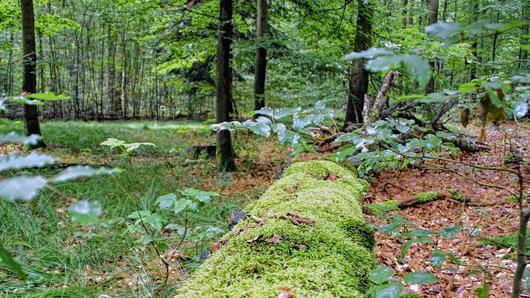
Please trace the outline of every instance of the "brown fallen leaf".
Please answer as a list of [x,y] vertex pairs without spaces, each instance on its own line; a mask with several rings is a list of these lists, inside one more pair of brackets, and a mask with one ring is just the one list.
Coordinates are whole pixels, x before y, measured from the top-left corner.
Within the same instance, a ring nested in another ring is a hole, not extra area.
[[336,175],[330,173],[330,174],[327,175],[325,179],[326,180],[330,181],[334,181],[338,179],[339,177]]
[[265,242],[272,244],[276,244],[277,243],[281,240],[281,236],[280,236],[276,234],[274,234],[271,238],[265,239]]
[[254,222],[258,224],[258,226],[259,226],[265,223],[265,219],[260,218],[254,215],[250,215],[250,217]]
[[227,243],[227,240],[220,240],[222,241],[211,243],[210,245],[210,249],[212,253],[216,252],[218,250]]
[[307,245],[303,244],[297,244],[296,247],[303,250],[307,249]]
[[281,218],[279,219],[287,219],[291,221],[294,225],[298,225],[305,224],[310,226],[313,227],[315,226],[315,221],[310,219],[305,218],[289,213],[287,215],[279,217]]
[[247,243],[252,243],[257,241],[261,236],[262,235],[259,235],[251,239],[247,240]]
[[280,293],[279,292],[278,298],[294,298],[295,296],[291,289],[290,288],[286,288],[282,287],[277,289]]

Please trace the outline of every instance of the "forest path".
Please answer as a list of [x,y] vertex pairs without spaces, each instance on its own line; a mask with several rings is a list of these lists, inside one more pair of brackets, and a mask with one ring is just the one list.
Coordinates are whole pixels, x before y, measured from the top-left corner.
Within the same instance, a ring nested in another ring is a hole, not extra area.
[[[516,266],[514,259],[514,249],[483,244],[483,238],[517,233],[518,213],[517,205],[506,200],[509,195],[507,191],[483,187],[451,172],[416,168],[400,170],[386,170],[379,174],[376,181],[372,183],[369,196],[374,202],[382,202],[394,199],[401,201],[413,199],[416,193],[454,189],[471,200],[469,205],[452,200],[440,200],[389,213],[398,213],[421,228],[437,231],[450,225],[462,227],[457,237],[446,239],[439,236],[433,236],[433,243],[413,244],[401,264],[398,260],[404,240],[378,232],[376,234],[377,241],[376,252],[380,262],[394,269],[400,277],[411,271],[429,271],[435,274],[441,281],[435,285],[415,286],[409,289],[429,297],[470,297],[475,296],[474,290],[481,286],[488,274],[473,269],[481,268],[491,274],[487,280],[491,282],[490,297],[508,297],[511,292],[512,277]],[[455,159],[474,164],[502,166],[511,146],[521,152],[526,163],[530,161],[530,129],[528,125],[518,130],[515,124],[503,124],[501,128],[488,127],[488,143],[492,151],[472,154],[461,154]],[[515,177],[505,173],[477,171],[475,173],[465,172],[476,180],[510,187],[516,184]],[[446,262],[443,266],[436,268],[432,265],[431,257],[434,249],[452,253],[468,266],[460,266]],[[389,222],[373,216],[368,216],[369,221],[378,227]],[[435,166],[448,166],[448,164],[428,162],[423,167]],[[478,135],[478,129],[474,127],[467,130]],[[462,173],[463,167],[456,164],[458,171]]]

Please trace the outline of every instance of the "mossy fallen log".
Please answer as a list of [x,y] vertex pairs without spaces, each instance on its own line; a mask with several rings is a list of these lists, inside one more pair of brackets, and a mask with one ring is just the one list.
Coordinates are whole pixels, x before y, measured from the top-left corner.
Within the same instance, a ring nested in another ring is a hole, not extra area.
[[311,161],[294,164],[286,170],[281,179],[272,185],[261,198],[245,208],[246,215],[219,243],[220,248],[208,258],[180,291],[177,297],[278,297],[281,291],[288,291],[296,297],[362,297],[369,286],[368,272],[377,264],[373,253],[374,239],[373,230],[364,222],[360,200],[367,187],[367,183],[359,179],[350,171],[334,163],[327,161]]

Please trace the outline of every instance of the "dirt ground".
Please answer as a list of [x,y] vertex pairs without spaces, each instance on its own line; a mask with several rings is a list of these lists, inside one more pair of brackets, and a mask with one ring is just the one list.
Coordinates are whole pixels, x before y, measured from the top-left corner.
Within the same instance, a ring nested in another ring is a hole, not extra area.
[[[411,168],[403,170],[387,170],[379,174],[372,182],[368,200],[378,202],[382,202],[394,199],[401,201],[410,200],[418,193],[430,191],[441,191],[448,188],[456,190],[470,200],[469,204],[448,200],[441,200],[397,211],[406,219],[413,222],[417,227],[437,231],[451,224],[463,227],[457,237],[448,240],[435,235],[433,243],[421,244],[413,244],[407,255],[400,264],[398,257],[404,240],[377,232],[376,253],[381,263],[394,269],[400,277],[412,271],[427,271],[435,274],[440,280],[438,284],[421,286],[408,286],[407,291],[429,297],[475,297],[475,289],[487,281],[490,285],[490,297],[510,297],[513,276],[516,265],[514,251],[510,248],[498,248],[494,246],[480,244],[480,238],[516,233],[518,225],[518,209],[516,204],[507,202],[508,192],[504,190],[482,186],[476,183],[501,185],[510,188],[516,188],[516,177],[508,173],[500,173],[492,171],[471,171],[461,164],[435,161],[426,163],[419,168]],[[455,159],[468,163],[490,166],[510,166],[503,161],[513,151],[517,152],[524,158],[526,178],[530,177],[527,164],[530,160],[530,129],[512,124],[504,124],[500,127],[489,127],[487,143],[492,150],[471,154],[461,154]],[[452,253],[465,264],[458,265],[446,261],[441,268],[434,268],[431,262],[432,253],[434,249]],[[432,167],[452,167],[474,180],[471,181],[449,171],[433,170]],[[385,222],[374,216],[367,215],[368,221],[380,227]],[[470,128],[471,133],[478,134],[478,128]]]

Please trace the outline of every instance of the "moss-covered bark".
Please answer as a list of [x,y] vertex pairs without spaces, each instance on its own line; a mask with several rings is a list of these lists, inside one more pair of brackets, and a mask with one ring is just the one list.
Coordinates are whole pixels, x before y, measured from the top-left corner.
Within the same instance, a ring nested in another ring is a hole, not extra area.
[[286,172],[281,179],[271,186],[261,198],[248,206],[245,211],[249,215],[236,225],[234,229],[222,239],[223,246],[201,265],[199,269],[181,291],[178,297],[278,297],[279,289],[289,288],[298,297],[361,297],[368,287],[367,274],[375,264],[375,258],[373,252],[374,241],[373,230],[364,222],[359,201],[367,186],[366,182],[355,177],[353,173],[332,162],[324,161],[311,161],[292,165]]

